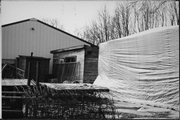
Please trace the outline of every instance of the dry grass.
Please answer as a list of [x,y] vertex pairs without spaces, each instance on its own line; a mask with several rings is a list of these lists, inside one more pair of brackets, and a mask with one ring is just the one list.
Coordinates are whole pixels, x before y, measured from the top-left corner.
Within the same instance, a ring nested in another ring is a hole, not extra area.
[[26,94],[27,100],[24,101],[25,106],[24,111],[24,118],[45,118],[72,119],[115,119],[119,118],[118,114],[116,114],[113,103],[113,100],[104,96],[103,93],[99,92],[92,92],[72,91],[68,90],[60,92],[50,89],[45,86],[35,87],[37,86],[31,86],[24,90]]

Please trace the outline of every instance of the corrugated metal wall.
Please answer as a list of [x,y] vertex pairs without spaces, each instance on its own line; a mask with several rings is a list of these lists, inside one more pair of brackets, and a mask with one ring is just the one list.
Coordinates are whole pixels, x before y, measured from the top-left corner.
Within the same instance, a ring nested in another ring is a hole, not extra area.
[[[82,45],[88,45],[88,44],[77,39],[61,32],[54,29],[39,22],[35,21],[28,21],[24,22],[8,26],[2,27],[2,58],[5,59],[14,59],[19,55],[30,55],[32,51],[34,54],[34,56],[39,56],[44,57],[51,58],[50,66],[50,70],[51,72],[52,62],[53,55],[49,53],[52,50],[64,48],[73,46]],[[34,31],[30,28],[34,27]]]

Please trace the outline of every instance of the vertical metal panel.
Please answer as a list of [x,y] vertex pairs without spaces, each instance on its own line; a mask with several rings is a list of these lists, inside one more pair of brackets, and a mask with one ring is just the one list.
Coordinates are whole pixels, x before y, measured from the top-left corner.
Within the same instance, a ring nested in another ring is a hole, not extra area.
[[[44,57],[51,58],[50,66],[53,66],[52,65],[52,59],[53,55],[49,53],[52,50],[70,47],[72,46],[83,45],[88,45],[88,44],[77,39],[61,32],[51,28],[51,27],[45,25],[36,21],[26,21],[28,22],[24,22],[8,26],[2,27],[2,58],[5,59],[14,59],[19,55],[30,55],[31,52],[33,52],[35,56],[39,56]],[[34,30],[31,29],[34,28]],[[50,68],[51,71],[51,67]]]

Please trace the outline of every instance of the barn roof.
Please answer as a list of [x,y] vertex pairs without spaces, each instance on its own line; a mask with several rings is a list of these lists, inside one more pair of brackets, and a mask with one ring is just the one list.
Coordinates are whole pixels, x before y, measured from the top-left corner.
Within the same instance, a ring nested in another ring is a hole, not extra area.
[[38,60],[50,60],[50,58],[41,57],[37,56],[29,56],[23,55],[19,55],[19,57],[24,58],[29,58],[33,59],[31,58]]
[[15,22],[3,25],[1,26],[4,27],[9,26],[17,24],[24,22],[31,21],[36,21],[49,27],[63,33],[68,35],[79,40],[88,44],[92,46],[96,46],[97,48],[97,46],[80,38],[69,33],[55,27],[50,25],[35,18],[29,18],[31,19],[27,19]]
[[85,48],[86,45],[80,45],[78,46],[74,46],[67,48],[54,50],[50,51],[50,53],[55,54],[53,53],[58,53],[66,51],[77,50]]

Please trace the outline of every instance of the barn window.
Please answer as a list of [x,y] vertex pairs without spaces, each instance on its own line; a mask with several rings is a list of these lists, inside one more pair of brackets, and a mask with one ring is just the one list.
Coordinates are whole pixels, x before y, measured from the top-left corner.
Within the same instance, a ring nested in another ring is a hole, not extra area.
[[70,62],[76,62],[77,58],[76,56],[72,56],[70,57],[65,57],[64,62],[67,62],[65,63]]

